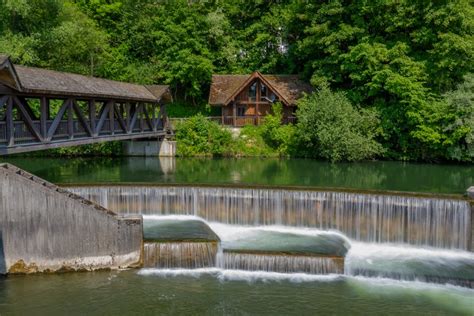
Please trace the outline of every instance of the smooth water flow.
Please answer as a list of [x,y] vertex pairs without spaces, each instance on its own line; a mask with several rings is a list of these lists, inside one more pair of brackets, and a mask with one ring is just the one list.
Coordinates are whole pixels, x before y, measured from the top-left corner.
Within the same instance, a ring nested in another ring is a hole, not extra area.
[[154,223],[160,222],[181,221],[188,226],[190,221],[197,221],[210,228],[222,241],[218,244],[198,242],[193,244],[188,242],[155,244],[145,244],[145,267],[173,269],[180,268],[193,269],[212,267],[225,271],[230,270],[287,273],[304,273],[309,275],[342,274],[347,276],[447,284],[465,287],[474,288],[474,253],[457,250],[448,250],[401,245],[391,245],[360,242],[346,239],[341,235],[312,228],[302,228],[278,226],[238,226],[206,221],[192,216],[144,216],[145,223],[150,221]]
[[467,250],[470,246],[471,222],[471,207],[467,201],[458,199],[377,194],[365,194],[342,192],[308,191],[260,188],[256,189],[234,188],[139,186],[94,186],[90,187],[71,187],[70,190],[115,211],[124,213],[159,214],[178,214],[199,216],[209,221],[237,225],[278,225],[315,228],[322,230],[337,230],[354,240],[375,243],[391,243],[442,248]]
[[297,273],[320,274],[339,274],[343,273],[343,264],[339,263],[338,259],[332,258],[303,256],[281,255],[252,254],[240,253],[224,253],[221,265],[218,267],[225,269],[229,269],[251,271],[260,271],[286,273]]
[[181,268],[192,269],[210,267],[214,267],[216,263],[216,256],[218,247],[216,242],[166,242],[162,243],[150,242],[145,242],[144,247],[144,266],[148,268]]

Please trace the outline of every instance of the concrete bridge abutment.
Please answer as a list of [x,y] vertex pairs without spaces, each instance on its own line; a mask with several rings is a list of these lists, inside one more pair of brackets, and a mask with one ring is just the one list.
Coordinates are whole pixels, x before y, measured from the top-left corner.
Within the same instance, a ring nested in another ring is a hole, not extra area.
[[154,157],[158,156],[163,157],[172,157],[176,156],[176,141],[170,141],[166,139],[160,140],[133,140],[124,142],[124,156],[131,156]]

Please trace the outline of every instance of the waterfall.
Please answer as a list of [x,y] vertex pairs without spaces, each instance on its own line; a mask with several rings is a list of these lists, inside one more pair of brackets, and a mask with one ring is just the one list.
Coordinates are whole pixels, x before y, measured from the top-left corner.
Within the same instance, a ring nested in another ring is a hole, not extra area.
[[338,274],[343,272],[344,258],[317,257],[290,255],[266,254],[238,253],[225,252],[220,255],[224,256],[218,262],[222,265],[219,267],[226,269],[234,269],[250,271],[264,271],[269,272],[292,273],[325,274]]
[[216,242],[166,242],[162,243],[156,242],[145,242],[144,247],[144,266],[150,268],[184,268],[191,269],[209,267],[215,267],[217,250],[218,246]]
[[405,243],[420,246],[431,246],[440,248],[469,249],[471,224],[471,209],[468,201],[456,199],[378,194],[367,194],[347,192],[336,192],[258,188],[252,189],[173,186],[93,186],[68,188],[72,191],[115,211],[124,213],[159,214],[183,214],[199,216],[209,221],[240,225],[280,225],[316,228],[324,230],[338,230],[353,240],[380,243]]
[[354,242],[345,259],[344,271],[345,275],[385,278],[408,281],[418,281],[443,284],[447,283],[465,287],[474,288],[474,255],[472,252],[428,249],[370,244]]

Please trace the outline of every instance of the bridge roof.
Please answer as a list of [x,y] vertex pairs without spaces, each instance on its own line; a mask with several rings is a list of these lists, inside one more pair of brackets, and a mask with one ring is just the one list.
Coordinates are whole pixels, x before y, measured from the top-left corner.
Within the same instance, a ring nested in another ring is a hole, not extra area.
[[153,102],[158,102],[164,97],[169,98],[170,93],[168,85],[155,85],[147,86],[116,81],[70,73],[56,71],[38,68],[15,65],[11,62],[9,57],[5,55],[0,55],[0,83],[20,92],[42,95],[69,96],[103,99],[112,99],[132,101]]

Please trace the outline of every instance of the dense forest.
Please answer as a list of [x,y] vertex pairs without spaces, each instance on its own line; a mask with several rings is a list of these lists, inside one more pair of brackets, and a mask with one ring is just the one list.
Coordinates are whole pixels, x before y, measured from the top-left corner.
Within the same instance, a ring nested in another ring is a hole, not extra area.
[[[266,73],[298,74],[313,85],[318,94],[302,99],[298,130],[305,130],[303,149],[294,151],[306,156],[312,156],[310,150],[324,152],[325,144],[341,143],[345,150],[337,153],[330,150],[319,157],[353,160],[374,156],[395,159],[441,161],[474,161],[474,10],[470,0],[424,1],[346,1],[258,0],[254,1],[220,0],[209,1],[111,0],[0,0],[0,52],[9,54],[16,63],[139,83],[164,83],[170,85],[176,100],[198,107],[205,105],[212,73],[246,73],[257,70]],[[323,126],[332,121],[346,128],[321,130],[314,125]],[[364,148],[368,155],[350,155],[354,148]],[[357,141],[348,144],[345,139],[333,140],[340,133]],[[327,109],[314,110],[323,102]]]

